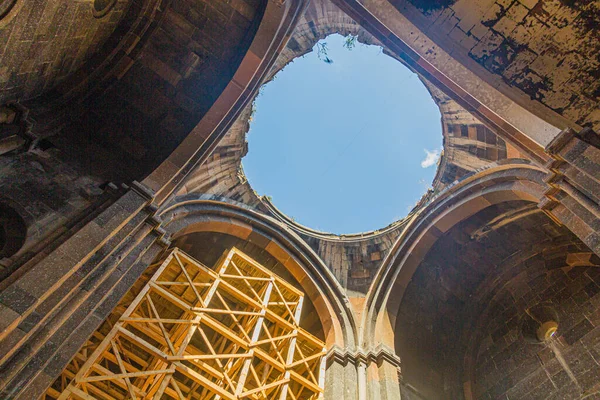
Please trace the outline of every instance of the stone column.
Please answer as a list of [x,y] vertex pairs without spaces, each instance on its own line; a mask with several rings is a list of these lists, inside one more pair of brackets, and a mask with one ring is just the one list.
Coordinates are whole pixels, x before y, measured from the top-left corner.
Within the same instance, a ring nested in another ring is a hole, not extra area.
[[553,158],[546,164],[549,172],[545,180],[549,187],[545,193],[545,197],[538,206],[543,210],[555,221],[566,226],[580,238],[591,250],[600,256],[600,136],[591,129],[587,128],[577,133],[571,129],[566,129],[553,139],[546,148],[547,153]]

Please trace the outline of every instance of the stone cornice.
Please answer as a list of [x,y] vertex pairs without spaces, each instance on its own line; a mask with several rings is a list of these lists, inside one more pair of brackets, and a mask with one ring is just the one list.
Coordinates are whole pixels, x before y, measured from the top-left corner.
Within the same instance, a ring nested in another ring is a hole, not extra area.
[[356,366],[361,364],[368,365],[374,362],[378,364],[385,361],[391,364],[400,370],[401,361],[400,359],[391,348],[383,344],[380,344],[369,350],[359,348],[352,350],[343,349],[338,346],[333,346],[329,351],[327,355],[327,364],[329,365],[334,362],[344,365],[351,364]]
[[554,137],[550,143],[545,148],[546,152],[555,157],[576,135],[575,131],[571,128],[567,128],[559,133],[556,137]]

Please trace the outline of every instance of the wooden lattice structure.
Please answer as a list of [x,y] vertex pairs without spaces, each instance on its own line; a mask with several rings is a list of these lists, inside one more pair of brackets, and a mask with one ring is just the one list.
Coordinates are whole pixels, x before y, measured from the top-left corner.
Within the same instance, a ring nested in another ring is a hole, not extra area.
[[222,257],[213,271],[177,249],[172,251],[107,334],[83,364],[64,379],[60,389],[52,388],[45,398],[97,400],[131,399],[293,399],[322,399],[325,344],[298,326],[303,300],[303,293],[234,247]]

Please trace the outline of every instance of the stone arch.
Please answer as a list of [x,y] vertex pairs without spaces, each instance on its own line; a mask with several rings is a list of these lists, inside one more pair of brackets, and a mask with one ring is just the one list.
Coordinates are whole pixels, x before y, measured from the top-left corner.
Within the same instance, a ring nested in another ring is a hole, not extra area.
[[[305,2],[301,0],[284,2],[268,1],[255,35],[247,39],[252,41],[227,86],[200,122],[169,157],[140,184],[134,183],[133,188],[108,208],[110,212],[121,210],[111,217],[122,222],[112,226],[110,231],[95,227],[93,221],[86,225],[104,239],[99,239],[98,248],[104,248],[109,252],[123,250],[119,243],[149,256],[135,264],[143,268],[151,262],[161,244],[156,241],[158,235],[149,224],[135,225],[128,216],[130,212],[134,215],[154,213],[157,208],[143,209],[153,199],[155,204],[160,205],[169,197],[177,183],[197,164],[205,160],[228,127],[258,88],[259,83],[268,71],[304,8]],[[58,273],[43,280],[43,284],[36,289],[44,293],[43,298],[30,297],[26,306],[7,317],[3,343],[11,346],[4,361],[16,354],[9,362],[11,371],[1,390],[16,398],[38,398],[50,382],[47,376],[34,369],[24,368],[36,356],[44,366],[55,356],[60,357],[60,361],[52,363],[55,377],[83,343],[83,339],[91,335],[105,317],[117,304],[119,293],[115,286],[122,282],[123,271],[109,268],[102,277],[92,273],[93,268],[86,269],[85,276],[65,281],[75,270],[88,261],[96,266],[105,261],[90,256],[99,253],[97,249],[87,252],[90,248],[74,245],[81,251],[77,252],[80,262],[60,264],[75,268],[63,275]],[[41,306],[50,304],[42,313],[55,319],[56,326],[68,333],[69,339],[51,340],[57,334],[57,330],[47,331],[42,323],[33,326],[26,336],[21,335],[17,325]],[[6,290],[12,290],[30,279],[37,279],[54,259],[50,256],[45,258],[12,282],[8,283]],[[89,302],[92,295],[103,296],[108,293],[113,295],[104,299],[103,317],[98,318],[91,310],[99,304],[94,301],[94,307],[84,309],[78,294]],[[112,234],[122,234],[126,238],[123,243],[104,240]],[[76,235],[58,245],[68,247],[75,240],[87,240]],[[116,277],[106,287],[94,286],[104,280],[108,275]],[[130,205],[137,204],[142,208],[131,208],[127,211],[119,206],[120,201]],[[92,290],[82,290],[85,280],[94,282]],[[108,262],[120,263],[133,261],[125,256]],[[135,281],[143,270],[129,269]],[[66,296],[59,288],[64,288],[73,296]],[[81,310],[80,314],[69,311],[74,309]],[[129,288],[123,285],[121,294]],[[127,71],[128,64],[120,66]],[[84,319],[92,322],[82,325]],[[69,349],[59,348],[68,344]],[[155,28],[156,20],[150,24]],[[41,347],[53,345],[51,349]]]
[[227,200],[208,196],[187,196],[176,201],[162,212],[165,228],[174,240],[196,232],[212,232],[226,234],[247,241],[264,250],[285,267],[301,286],[313,304],[323,327],[326,343],[329,349],[335,346],[343,348],[355,346],[355,327],[354,318],[348,304],[348,299],[331,273],[318,257],[300,238],[276,221],[242,205],[224,202]]
[[156,202],[161,205],[180,185],[191,170],[206,160],[242,111],[256,94],[265,77],[282,50],[282,44],[286,42],[300,16],[305,4],[303,1],[279,3],[268,0],[262,18],[253,40],[231,80],[202,119],[169,156],[141,182],[157,193]]
[[383,343],[393,348],[395,320],[407,285],[416,269],[438,238],[459,222],[492,205],[514,200],[519,200],[535,203],[543,196],[544,186],[540,184],[545,173],[539,168],[528,164],[516,165],[496,165],[465,179],[455,186],[450,186],[419,213],[398,239],[393,249],[385,260],[373,282],[367,295],[365,310],[359,340],[362,344]]
[[[437,238],[419,263],[406,285],[398,311],[394,319],[394,348],[402,360],[402,377],[401,390],[414,389],[424,398],[481,399],[506,395],[510,398],[521,398],[536,387],[539,377],[549,388],[543,393],[549,398],[557,392],[564,393],[555,374],[559,364],[551,354],[539,360],[538,354],[545,346],[537,340],[536,321],[547,317],[536,314],[540,307],[549,307],[557,312],[549,314],[560,326],[555,338],[568,343],[560,348],[581,385],[587,389],[594,385],[573,365],[573,358],[596,338],[593,313],[596,303],[590,299],[600,290],[595,281],[600,271],[596,266],[600,260],[566,226],[556,224],[533,203],[527,200],[514,199],[493,204],[458,221]],[[545,376],[545,369],[550,370],[550,377]],[[587,340],[582,343],[577,341],[584,336]]]
[[0,29],[9,23],[8,22],[12,20],[22,6],[23,2],[18,0],[2,0],[0,3]]
[[[505,247],[519,249],[512,261],[517,266],[508,274],[531,274],[526,269],[532,262],[549,257],[556,251],[567,251],[566,271],[573,265],[596,270],[587,273],[587,280],[596,280],[600,271],[588,266],[600,264],[596,255],[566,226],[557,224],[536,207],[547,186],[543,183],[544,173],[541,168],[528,164],[513,163],[496,164],[453,185],[442,192],[418,213],[394,245],[393,249],[385,260],[368,293],[360,325],[359,344],[366,347],[382,344],[394,348],[397,355],[405,361],[400,386],[403,395],[431,398],[459,398],[474,399],[489,391],[498,390],[502,393],[513,388],[501,385],[492,389],[481,384],[487,372],[477,355],[482,341],[479,336],[467,337],[474,329],[481,329],[485,338],[496,328],[488,321],[484,327],[477,325],[477,305],[488,304],[488,297],[498,293],[496,279],[503,279],[506,274],[496,275],[488,268],[483,276],[489,278],[479,286],[471,286],[463,290],[478,298],[460,297],[461,289],[456,294],[462,299],[462,303],[445,302],[443,293],[450,292],[461,280],[453,281],[443,277],[429,280],[429,276],[445,269],[446,261],[437,264],[430,262],[445,257],[439,252],[447,248],[448,240],[467,227],[466,231],[487,216],[502,216],[513,211],[520,215],[513,220],[508,216],[505,229],[514,229],[514,221],[531,227],[526,230],[539,233],[540,247],[531,249],[531,257],[527,256],[528,247],[516,239]],[[563,325],[563,333],[570,335],[569,340],[575,341],[590,331],[588,337],[595,337],[593,331],[583,329],[580,337],[571,319]],[[434,298],[434,287],[439,287],[442,293],[429,303],[438,304],[441,308],[428,308],[415,300],[421,298]],[[447,324],[457,312],[466,313],[454,318],[466,318],[466,323],[453,328]],[[447,253],[457,257],[448,271],[460,271],[462,253]],[[469,261],[464,270],[466,283],[473,279],[472,271],[477,264]],[[455,347],[429,348],[448,342],[448,337],[457,339]],[[495,255],[488,264],[500,268],[498,262],[502,258]],[[527,243],[531,246],[537,239],[530,235]],[[561,240],[553,241],[555,232],[560,232]],[[569,354],[578,351],[579,345],[574,345]],[[481,244],[465,249],[480,250]],[[438,364],[430,364],[441,358],[445,362]],[[390,390],[396,383],[386,383]],[[527,261],[518,261],[523,254]],[[435,368],[427,369],[430,365],[439,365]],[[465,348],[465,343],[476,347]],[[583,311],[575,316],[583,317]]]

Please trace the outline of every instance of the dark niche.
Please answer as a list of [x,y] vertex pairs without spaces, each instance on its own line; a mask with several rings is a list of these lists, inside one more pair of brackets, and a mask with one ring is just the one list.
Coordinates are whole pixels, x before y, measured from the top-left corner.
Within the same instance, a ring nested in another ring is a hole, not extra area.
[[0,19],[4,18],[11,11],[15,4],[16,4],[17,0],[0,0]]

